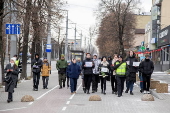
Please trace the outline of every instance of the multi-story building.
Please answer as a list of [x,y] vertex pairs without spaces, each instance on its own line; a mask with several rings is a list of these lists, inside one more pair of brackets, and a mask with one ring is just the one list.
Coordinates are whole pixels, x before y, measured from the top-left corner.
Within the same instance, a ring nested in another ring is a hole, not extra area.
[[169,22],[170,16],[170,11],[169,3],[170,5],[170,0],[152,0],[153,4],[152,9],[152,18],[151,23],[152,21],[151,28],[151,38],[156,38],[155,44],[156,46],[155,52],[152,52],[152,59],[154,62],[157,68],[156,67],[157,71],[159,68],[162,72],[163,71],[170,69],[170,59],[169,61],[170,53],[170,34],[170,20]]

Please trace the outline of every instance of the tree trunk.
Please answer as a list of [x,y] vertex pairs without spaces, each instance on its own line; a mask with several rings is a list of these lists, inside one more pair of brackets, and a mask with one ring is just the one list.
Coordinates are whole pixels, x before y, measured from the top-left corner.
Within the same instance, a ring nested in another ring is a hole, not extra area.
[[4,77],[4,59],[5,61],[4,57],[5,59],[4,50],[3,38],[2,34],[3,30],[2,31],[3,25],[3,16],[2,18],[3,14],[4,4],[4,0],[0,0],[0,50],[1,62],[0,60],[1,64],[1,73],[0,73],[2,76],[2,81]]
[[21,77],[27,79],[27,58],[28,46],[29,32],[30,19],[31,15],[31,8],[32,0],[27,0],[26,3],[27,7],[26,5],[26,11],[24,21],[24,37],[23,42],[24,42],[23,46],[22,57],[22,72]]

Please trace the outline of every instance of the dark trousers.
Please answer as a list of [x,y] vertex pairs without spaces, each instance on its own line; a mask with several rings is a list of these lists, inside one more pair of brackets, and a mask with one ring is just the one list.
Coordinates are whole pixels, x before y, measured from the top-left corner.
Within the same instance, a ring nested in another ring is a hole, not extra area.
[[69,82],[70,78],[68,76],[67,78],[67,87],[69,87]]
[[121,96],[124,89],[124,83],[126,78],[124,77],[122,77],[116,76],[117,81],[117,85],[118,95]]
[[117,83],[116,76],[115,75],[111,75],[111,81],[112,91],[117,92]]
[[59,84],[61,88],[62,86],[62,81],[63,83],[63,87],[65,87],[66,75],[67,74],[59,74]]
[[75,92],[77,87],[77,78],[70,78],[70,83],[71,93]]
[[17,82],[15,84],[15,88],[17,88],[18,78],[18,74],[15,82]]
[[148,91],[149,91],[150,85],[150,83],[151,75],[142,75],[143,81],[143,90]]
[[13,94],[10,92],[8,92],[8,98],[9,100],[13,100]]
[[93,91],[97,91],[98,87],[99,78],[99,74],[93,74],[92,77],[92,89]]
[[103,78],[103,76],[100,77],[101,83],[101,88],[102,90],[106,90],[106,80],[109,78],[106,78],[110,76],[108,76]]
[[49,76],[42,76],[43,86],[43,88],[47,88],[48,84]]
[[86,89],[89,90],[90,90],[91,83],[92,79],[92,74],[85,74],[84,77],[84,84]]
[[132,91],[133,91],[134,81],[127,81],[126,86],[127,84],[127,90],[131,89],[129,90]]
[[33,73],[33,87],[37,89],[38,89],[39,81],[40,77],[40,73]]

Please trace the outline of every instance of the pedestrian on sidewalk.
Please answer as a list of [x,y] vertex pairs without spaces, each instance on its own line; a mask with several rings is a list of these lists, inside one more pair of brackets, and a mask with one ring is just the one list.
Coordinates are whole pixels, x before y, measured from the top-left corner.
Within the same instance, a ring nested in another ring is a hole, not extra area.
[[65,87],[66,76],[67,62],[65,59],[65,57],[63,53],[61,56],[61,59],[57,61],[56,65],[57,71],[58,69],[59,78],[59,82],[60,88],[58,89],[62,89],[62,87]]
[[36,53],[35,55],[35,59],[32,60],[31,64],[33,75],[33,91],[38,91],[38,87],[39,83],[40,75],[42,65],[42,61],[39,57],[39,54]]
[[71,94],[72,94],[76,93],[77,85],[77,79],[78,79],[81,72],[80,66],[76,64],[76,59],[73,59],[71,64],[68,69],[69,76],[70,80]]
[[114,58],[112,61],[112,66],[111,67],[112,71],[113,71],[111,76],[111,80],[112,94],[118,95],[117,94],[117,86],[116,73],[114,69],[112,69],[112,68],[114,65],[117,60],[118,62],[118,55],[116,54],[115,53]]
[[125,93],[128,93],[129,89],[130,91],[130,95],[134,95],[133,90],[134,84],[136,81],[136,74],[138,70],[138,67],[133,65],[134,62],[138,62],[138,61],[134,52],[133,51],[129,51],[129,55],[127,59],[126,58],[126,62],[128,62],[129,72],[129,74],[126,79],[126,85],[127,89],[126,89]]
[[108,61],[107,63],[107,58],[108,57],[104,56],[102,57],[102,61],[99,66],[100,75],[98,76],[100,76],[101,84],[101,94],[102,92],[105,96],[106,94],[106,81],[108,76],[109,78],[109,66],[110,68]]
[[7,102],[9,103],[13,101],[13,98],[14,88],[16,85],[17,76],[19,72],[17,65],[15,63],[15,58],[11,58],[10,61],[10,63],[6,65],[5,71],[4,72],[6,73],[6,77],[10,78],[7,80],[9,81],[5,81],[5,92],[8,92],[8,97]]
[[93,93],[97,92],[98,88],[98,84],[100,80],[99,77],[99,69],[98,71],[99,65],[101,62],[98,58],[97,60],[97,54],[94,54],[93,57],[93,61],[95,65],[94,70],[93,68],[92,82],[92,93]]
[[89,89],[90,91],[91,81],[92,81],[93,69],[95,66],[93,60],[91,58],[91,54],[90,53],[86,53],[86,59],[83,61],[82,66],[83,71],[84,75],[84,80],[85,88],[84,93],[88,92],[86,93],[89,94],[90,94]]
[[43,61],[42,69],[41,73],[42,72],[41,74],[43,83],[43,89],[48,89],[48,84],[49,78],[51,67],[49,63],[48,62],[47,58],[45,57]]
[[109,55],[107,63],[108,61],[109,64],[109,74],[107,78],[107,81],[110,81],[111,75],[113,75],[113,71],[111,69],[112,61],[112,57],[110,56]]
[[152,61],[150,59],[150,55],[148,54],[145,55],[145,59],[142,63],[141,61],[141,66],[140,64],[139,69],[142,74],[143,82],[143,86],[144,94],[147,94],[145,93],[150,94],[149,90],[150,86],[150,82],[151,76],[154,70],[154,65]]
[[126,62],[124,60],[123,62],[123,57],[119,55],[118,59],[120,60],[116,61],[113,68],[116,72],[117,86],[118,93],[118,97],[121,97],[124,89],[124,84],[126,77],[127,74],[128,76],[128,66]]
[[[141,73],[140,69],[138,69],[139,73],[140,85],[140,92],[143,93],[143,84],[142,71]],[[144,60],[143,58],[141,62],[145,61]],[[140,63],[139,68],[141,64],[142,63]]]
[[69,88],[69,80],[70,82],[69,73],[69,68],[71,64],[71,62],[69,61],[67,61],[67,66],[68,64],[66,71],[67,83],[67,88]]
[[[19,60],[18,55],[14,55],[13,58],[15,58],[15,63],[17,66],[19,70],[21,67],[20,58]],[[16,83],[15,88],[17,88],[18,78],[19,73],[18,72]],[[20,73],[20,70],[19,71]]]

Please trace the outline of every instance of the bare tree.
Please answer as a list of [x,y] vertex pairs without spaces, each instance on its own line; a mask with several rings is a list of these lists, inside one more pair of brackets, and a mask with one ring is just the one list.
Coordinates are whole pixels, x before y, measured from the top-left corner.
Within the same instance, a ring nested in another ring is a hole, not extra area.
[[[124,36],[128,36],[124,34],[126,30],[125,30],[128,25],[129,21],[131,22],[132,20],[129,20],[132,18],[128,18],[129,15],[129,17],[133,15],[135,13],[133,13],[137,5],[137,3],[141,0],[101,0],[101,2],[99,6],[100,15],[100,19],[101,17],[102,19],[106,17],[107,15],[112,14],[114,15],[114,18],[115,20],[113,24],[115,24],[116,28],[113,29],[116,31],[115,37],[116,35],[117,37],[117,41],[119,44],[119,53],[125,55],[124,46],[124,38],[127,38]],[[134,27],[133,25],[130,27],[129,28],[133,29]],[[134,24],[135,22],[135,20],[133,19]],[[131,33],[130,31],[129,34]]]
[[29,34],[29,30],[31,15],[31,9],[30,11],[31,8],[32,0],[26,0],[26,11],[25,16],[23,20],[24,24],[24,37],[23,41],[24,45],[23,45],[22,60],[22,70],[21,77],[27,79],[27,60],[28,46]]

